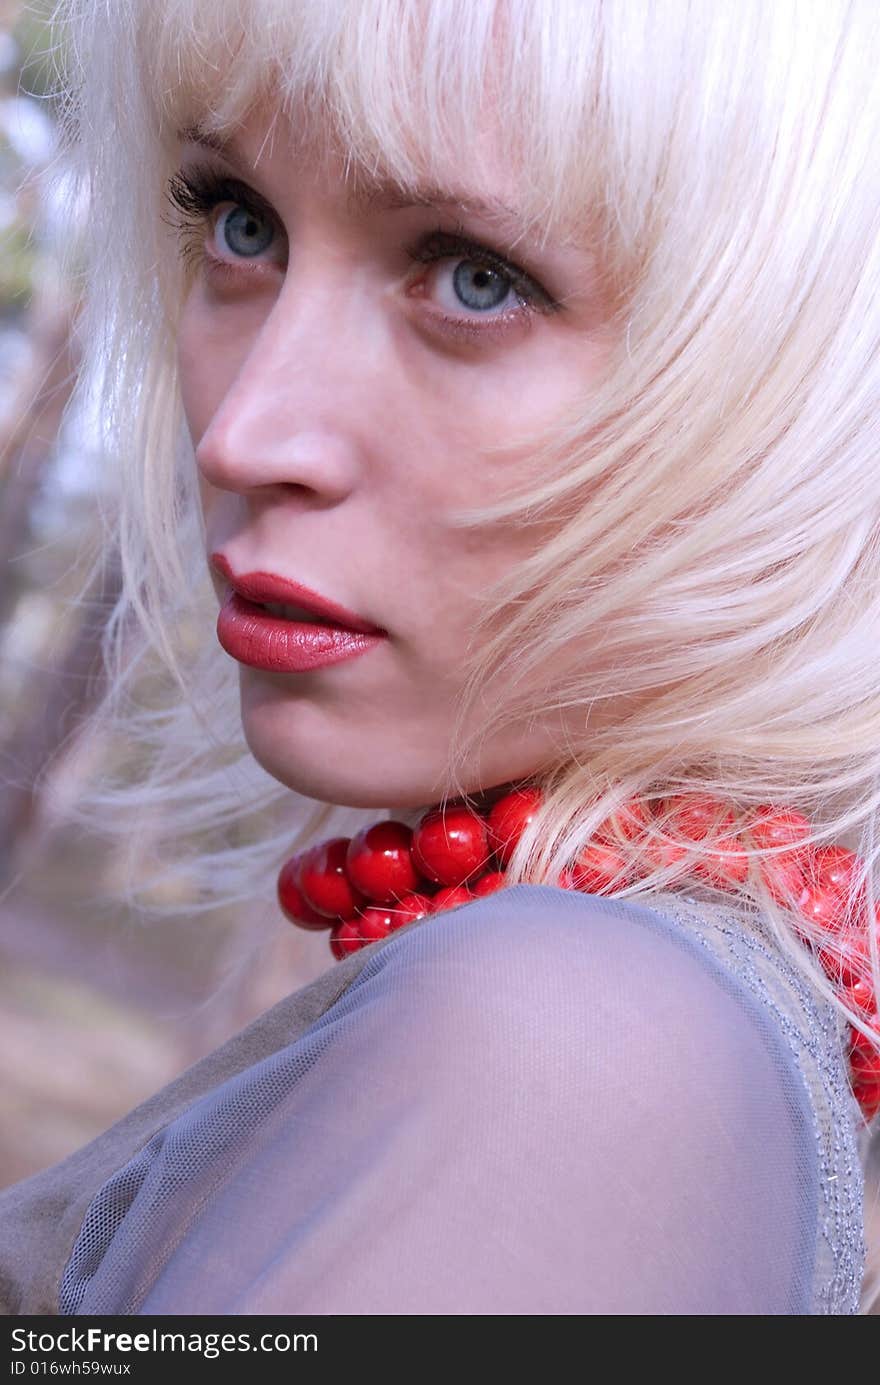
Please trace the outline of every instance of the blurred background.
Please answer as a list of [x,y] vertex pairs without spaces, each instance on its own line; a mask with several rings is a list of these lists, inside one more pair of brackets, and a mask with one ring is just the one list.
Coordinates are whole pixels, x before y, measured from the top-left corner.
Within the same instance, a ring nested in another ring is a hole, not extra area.
[[112,579],[82,595],[95,544],[102,477],[97,464],[100,422],[84,404],[61,420],[77,374],[77,296],[58,265],[60,245],[88,233],[87,208],[61,207],[64,174],[56,144],[56,111],[50,92],[56,63],[63,67],[63,50],[51,28],[49,0],[0,0],[0,1113],[0,1187],[17,1180],[71,1153],[283,996],[334,964],[325,935],[307,935],[285,923],[280,913],[216,912],[187,919],[185,889],[160,903],[180,906],[175,920],[132,917],[108,902],[122,865],[104,844],[63,825],[63,808],[85,775],[100,772],[102,759],[125,763],[124,747],[92,743],[79,731],[100,690],[99,645],[104,621],[115,597]]

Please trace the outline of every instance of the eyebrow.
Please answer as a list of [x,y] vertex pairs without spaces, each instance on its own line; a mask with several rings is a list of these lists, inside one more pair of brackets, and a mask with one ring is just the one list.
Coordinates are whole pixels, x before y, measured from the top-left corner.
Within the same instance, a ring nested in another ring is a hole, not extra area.
[[[475,196],[468,189],[424,184],[413,189],[405,187],[396,179],[387,177],[372,180],[368,185],[348,191],[349,209],[380,210],[397,210],[415,206],[457,205],[466,213],[482,216],[500,230],[512,235],[528,237],[529,227],[523,215],[498,199]],[[247,161],[240,150],[235,136],[225,137],[192,125],[179,131],[178,138],[182,141],[192,142],[212,150],[243,169],[247,168]]]

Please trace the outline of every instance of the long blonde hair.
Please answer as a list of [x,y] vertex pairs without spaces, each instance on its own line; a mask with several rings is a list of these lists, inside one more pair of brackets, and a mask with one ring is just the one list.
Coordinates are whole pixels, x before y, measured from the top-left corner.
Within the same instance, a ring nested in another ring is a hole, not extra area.
[[[67,42],[58,82],[66,153],[90,202],[82,389],[99,387],[116,499],[106,505],[106,551],[119,552],[124,586],[104,640],[109,689],[92,725],[129,749],[117,782],[102,778],[75,809],[83,822],[128,842],[132,903],[140,885],[180,871],[198,882],[201,908],[271,893],[280,861],[316,836],[350,832],[377,815],[314,802],[274,782],[251,758],[238,719],[237,669],[209,634],[217,612],[206,568],[193,460],[175,375],[175,321],[185,269],[169,248],[163,191],[176,168],[177,132],[195,123],[219,133],[235,128],[263,95],[339,139],[358,175],[389,174],[405,186],[433,178],[471,139],[491,86],[528,218],[548,236],[588,235],[609,306],[610,369],[550,432],[517,439],[527,465],[511,469],[510,494],[459,522],[534,526],[535,551],[491,591],[465,659],[465,681],[443,794],[463,793],[462,767],[494,730],[565,707],[583,709],[583,730],[543,772],[544,806],[512,857],[509,879],[553,880],[620,801],[704,791],[729,801],[743,824],[756,806],[779,802],[807,813],[820,843],[843,842],[859,852],[873,918],[880,803],[880,474],[874,456],[880,394],[880,94],[880,28],[872,0],[738,0],[737,4],[595,0],[444,0],[209,0],[61,0],[55,14]],[[768,918],[781,947],[825,997],[861,1028],[762,881],[759,846],[748,838],[752,866],[740,897]],[[168,673],[148,706],[134,704],[130,691],[151,667]],[[616,895],[661,888],[675,879],[670,869],[644,874]],[[611,723],[591,724],[592,705],[611,698],[623,709]],[[157,831],[141,836],[132,825],[153,806]],[[875,990],[880,993],[880,960],[871,934]],[[540,668],[566,669],[547,687]],[[479,705],[479,731],[464,733]]]

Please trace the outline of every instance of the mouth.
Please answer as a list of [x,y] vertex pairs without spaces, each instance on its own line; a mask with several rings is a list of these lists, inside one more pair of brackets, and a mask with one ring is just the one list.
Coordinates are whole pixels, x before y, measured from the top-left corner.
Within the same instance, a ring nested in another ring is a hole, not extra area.
[[326,597],[290,578],[263,571],[235,574],[223,553],[212,553],[210,560],[213,570],[227,581],[229,591],[234,592],[242,604],[255,614],[284,622],[315,625],[332,629],[364,634],[388,634],[385,630],[373,624],[333,599]]
[[291,603],[271,601],[261,603],[245,597],[233,586],[229,586],[218,617],[217,637],[224,650],[239,662],[257,669],[274,673],[306,673],[363,655],[382,644],[386,632],[363,633],[308,608]]
[[263,603],[250,601],[246,603],[251,605],[258,611],[272,616],[280,620],[319,625],[337,629],[345,629],[349,628],[336,621],[318,615],[314,612],[302,607],[274,602],[267,602]]

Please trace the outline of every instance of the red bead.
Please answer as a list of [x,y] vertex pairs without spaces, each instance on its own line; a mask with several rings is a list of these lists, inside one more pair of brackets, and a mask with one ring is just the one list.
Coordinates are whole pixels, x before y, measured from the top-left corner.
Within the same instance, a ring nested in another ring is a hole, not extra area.
[[[722,889],[744,882],[748,875],[748,858],[736,833],[736,818],[722,801],[709,794],[675,795],[664,800],[657,828],[678,843],[691,844],[710,842],[711,854],[693,859],[687,867],[694,876]],[[667,858],[673,863],[685,856],[667,852]],[[658,850],[652,847],[655,857]]]
[[673,795],[663,800],[662,809],[658,824],[668,835],[679,836],[692,841],[701,841],[719,829],[728,833],[736,831],[735,817],[722,801],[708,794]]
[[764,805],[755,810],[746,824],[756,847],[763,849],[787,846],[792,849],[761,858],[758,863],[758,870],[772,898],[786,909],[797,910],[806,897],[808,861],[808,849],[802,845],[811,833],[811,824],[805,816],[795,810]]
[[618,851],[601,841],[593,841],[584,848],[577,858],[572,868],[573,887],[585,893],[601,894],[630,883],[625,857]]
[[645,837],[640,845],[641,857],[644,864],[638,863],[635,868],[646,876],[650,870],[674,867],[675,872],[667,884],[688,873],[687,857],[689,853],[687,847],[670,841],[666,841],[656,835],[652,834]]
[[377,940],[387,937],[393,928],[393,916],[388,908],[378,905],[373,905],[363,909],[359,915],[349,921],[364,945]]
[[434,912],[433,898],[423,893],[413,892],[402,897],[391,905],[388,911],[391,918],[391,928],[396,929]]
[[863,860],[844,846],[820,846],[809,854],[806,874],[809,881],[817,881],[826,889],[836,892],[842,903],[850,904],[852,912],[857,914],[865,902],[865,883],[859,881],[859,871],[863,871]]
[[868,1057],[874,1058],[880,1051],[880,1034],[876,1023],[871,1026],[876,1032],[873,1040],[868,1039],[864,1034],[850,1027],[849,1032],[851,1036],[849,1053],[851,1061]]
[[525,787],[513,791],[496,801],[488,815],[487,824],[489,845],[494,851],[501,865],[508,864],[525,828],[534,818],[543,800],[543,795],[538,787]]
[[338,959],[373,942],[388,937],[391,932],[433,912],[433,900],[427,896],[412,893],[388,906],[367,906],[358,914],[335,925],[331,934],[331,948]]
[[745,882],[748,878],[749,866],[749,859],[738,837],[726,837],[718,840],[711,849],[711,855],[693,861],[691,868],[695,876],[721,889],[729,888]]
[[497,870],[488,872],[477,880],[470,888],[475,896],[480,897],[490,894],[504,887],[507,883],[505,873]]
[[353,886],[369,899],[377,903],[387,903],[414,890],[419,883],[419,876],[411,856],[412,828],[393,819],[376,823],[361,830],[351,839],[346,852],[345,869]]
[[828,977],[833,983],[853,990],[861,980],[870,985],[871,974],[870,945],[867,929],[845,928],[832,936],[827,944],[818,950],[819,960]]
[[823,885],[832,885],[843,895],[847,895],[859,872],[863,867],[863,859],[843,846],[818,846],[808,854],[813,872]]
[[345,861],[350,838],[338,837],[320,843],[304,852],[298,878],[299,888],[306,900],[317,913],[334,918],[348,919],[368,901],[352,886],[345,869]]
[[880,1084],[880,1053],[877,1049],[869,1050],[867,1046],[852,1049],[849,1056],[850,1068],[853,1080],[865,1084]]
[[829,932],[838,932],[843,926],[845,921],[842,912],[840,895],[835,889],[814,883],[807,883],[797,905],[798,912],[801,917]]
[[801,900],[805,898],[806,884],[803,868],[803,856],[795,852],[782,852],[777,854],[760,859],[758,863],[758,871],[774,901],[788,909],[796,909]]
[[646,805],[637,799],[625,800],[621,806],[600,824],[595,834],[596,839],[613,846],[618,845],[621,838],[627,841],[636,841],[641,839],[647,831],[651,822],[650,812]]
[[457,886],[483,870],[491,857],[485,820],[467,808],[456,807],[444,810],[438,809],[431,810],[422,816],[413,834],[412,853],[416,868],[430,880],[444,886]]
[[747,823],[756,846],[762,848],[788,845],[794,848],[811,835],[812,828],[809,819],[795,810],[777,808],[771,805],[764,805],[755,810]]
[[330,939],[330,945],[335,957],[340,960],[361,948],[365,944],[358,927],[359,921],[356,917],[339,922],[332,929]]
[[876,1009],[876,998],[871,980],[867,975],[856,981],[853,985],[842,987],[841,999],[853,1008],[858,1010],[867,1016],[873,1015]]
[[862,1084],[854,1083],[853,1088],[853,1093],[861,1109],[862,1114],[867,1122],[871,1122],[880,1112],[880,1084]]
[[433,908],[432,912],[436,913],[446,909],[450,909],[462,904],[470,902],[476,897],[470,890],[463,886],[446,886],[438,891],[432,898]]
[[279,905],[287,918],[296,925],[305,929],[325,929],[332,926],[332,920],[312,909],[305,899],[297,884],[297,877],[301,863],[301,856],[297,855],[290,858],[281,869],[278,877],[277,888]]

